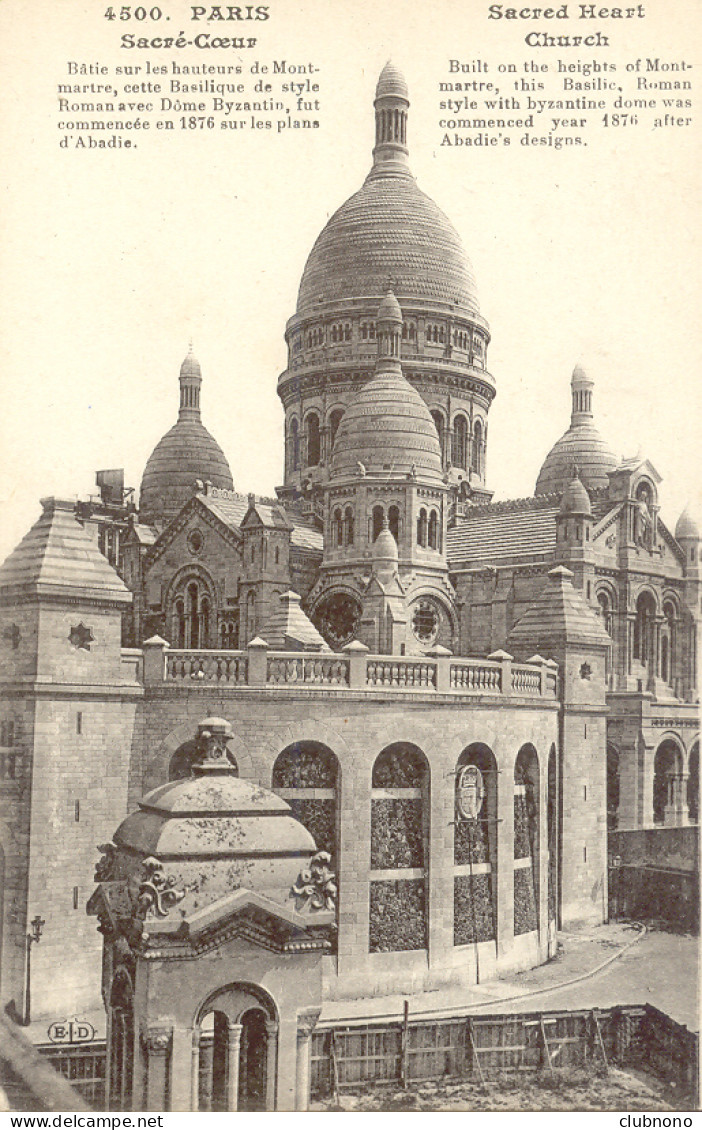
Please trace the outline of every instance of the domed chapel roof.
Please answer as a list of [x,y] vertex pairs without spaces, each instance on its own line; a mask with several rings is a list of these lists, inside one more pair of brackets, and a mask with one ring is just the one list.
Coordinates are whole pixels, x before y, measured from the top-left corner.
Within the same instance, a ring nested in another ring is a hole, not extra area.
[[573,404],[570,427],[554,445],[546,457],[539,473],[534,494],[563,493],[573,480],[573,467],[577,467],[582,485],[589,491],[610,486],[608,473],[617,467],[617,459],[594,425],[592,409],[592,398],[593,382],[580,366],[576,365],[571,379],[572,399]]
[[160,440],[147,461],[141,482],[140,495],[140,509],[144,520],[172,519],[191,497],[196,480],[209,481],[216,487],[233,490],[233,481],[228,462],[220,446],[201,421],[199,399],[201,380],[200,365],[191,351],[180,366],[180,408],[177,422]]
[[[409,104],[406,81],[394,64],[388,62],[381,73],[376,90],[376,142],[373,166],[362,188],[349,198],[331,217],[314,244],[303,272],[298,295],[297,315],[308,315],[321,305],[356,298],[378,298],[391,285],[401,303],[407,299],[423,299],[457,306],[466,312],[477,313],[479,308],[474,273],[458,234],[442,210],[418,187],[407,163],[406,120]],[[394,134],[388,120],[401,123]]]

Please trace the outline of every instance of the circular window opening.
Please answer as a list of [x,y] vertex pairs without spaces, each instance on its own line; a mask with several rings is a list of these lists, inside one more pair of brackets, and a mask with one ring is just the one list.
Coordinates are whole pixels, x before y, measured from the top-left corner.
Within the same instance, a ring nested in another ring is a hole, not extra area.
[[190,551],[194,554],[199,554],[202,549],[203,543],[203,537],[200,531],[196,529],[191,531],[187,540]]
[[439,626],[439,614],[434,605],[428,601],[420,601],[414,611],[412,618],[412,630],[415,637],[421,644],[430,644],[434,642],[438,634]]
[[337,649],[342,647],[353,640],[357,632],[360,620],[361,610],[357,601],[345,593],[336,593],[327,597],[318,605],[313,618],[316,625],[326,640],[332,647]]

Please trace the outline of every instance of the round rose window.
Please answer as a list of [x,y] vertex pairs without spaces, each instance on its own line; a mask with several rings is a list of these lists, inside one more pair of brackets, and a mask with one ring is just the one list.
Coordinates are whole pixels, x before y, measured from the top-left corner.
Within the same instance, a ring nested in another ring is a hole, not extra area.
[[419,642],[425,645],[433,643],[438,635],[439,625],[439,615],[437,609],[430,601],[422,600],[415,606],[412,616],[411,625],[414,636]]

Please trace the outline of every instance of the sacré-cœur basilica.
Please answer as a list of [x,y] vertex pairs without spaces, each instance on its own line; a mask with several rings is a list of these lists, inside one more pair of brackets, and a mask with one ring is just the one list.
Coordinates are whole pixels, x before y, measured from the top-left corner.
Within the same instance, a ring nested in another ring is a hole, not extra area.
[[698,821],[697,638],[700,620],[700,532],[686,511],[671,532],[659,517],[659,476],[648,458],[617,460],[595,427],[592,379],[577,365],[573,372],[571,424],[544,459],[533,495],[493,504],[486,480],[488,416],[496,385],[488,369],[489,328],[479,309],[475,279],[456,230],[411,175],[407,147],[408,91],[401,73],[387,63],[376,87],[373,165],[362,187],[331,217],[310,252],[287,328],[288,363],[277,384],[285,415],[284,481],[274,499],[236,493],[228,459],[200,418],[201,369],[191,350],[181,366],[179,416],[146,462],[137,509],[120,472],[98,472],[99,496],[80,502],[44,498],[40,518],[0,569],[2,953],[1,1004],[36,1024],[106,1007],[110,1104],[125,1109],[197,1109],[204,1071],[227,1109],[236,1109],[247,1087],[268,1110],[306,1107],[310,1034],[326,1002],[462,986],[541,963],[554,953],[558,928],[607,920],[607,830],[683,825]]

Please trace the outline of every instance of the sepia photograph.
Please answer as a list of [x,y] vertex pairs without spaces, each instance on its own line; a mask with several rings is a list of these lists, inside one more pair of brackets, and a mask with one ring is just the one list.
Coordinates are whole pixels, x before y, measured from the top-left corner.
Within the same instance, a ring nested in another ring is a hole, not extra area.
[[[692,0],[515,7],[481,0],[274,0],[262,5],[108,5],[102,0],[5,0],[0,9],[0,118],[5,154],[0,191],[0,340],[3,358],[0,457],[0,1119],[5,1126],[68,1125],[168,1127],[178,1117],[220,1113],[618,1113],[620,1126],[690,1126],[699,1104],[699,657],[702,610],[702,386],[699,75],[702,14]],[[80,1112],[83,1122],[25,1120],[13,1114]]]

